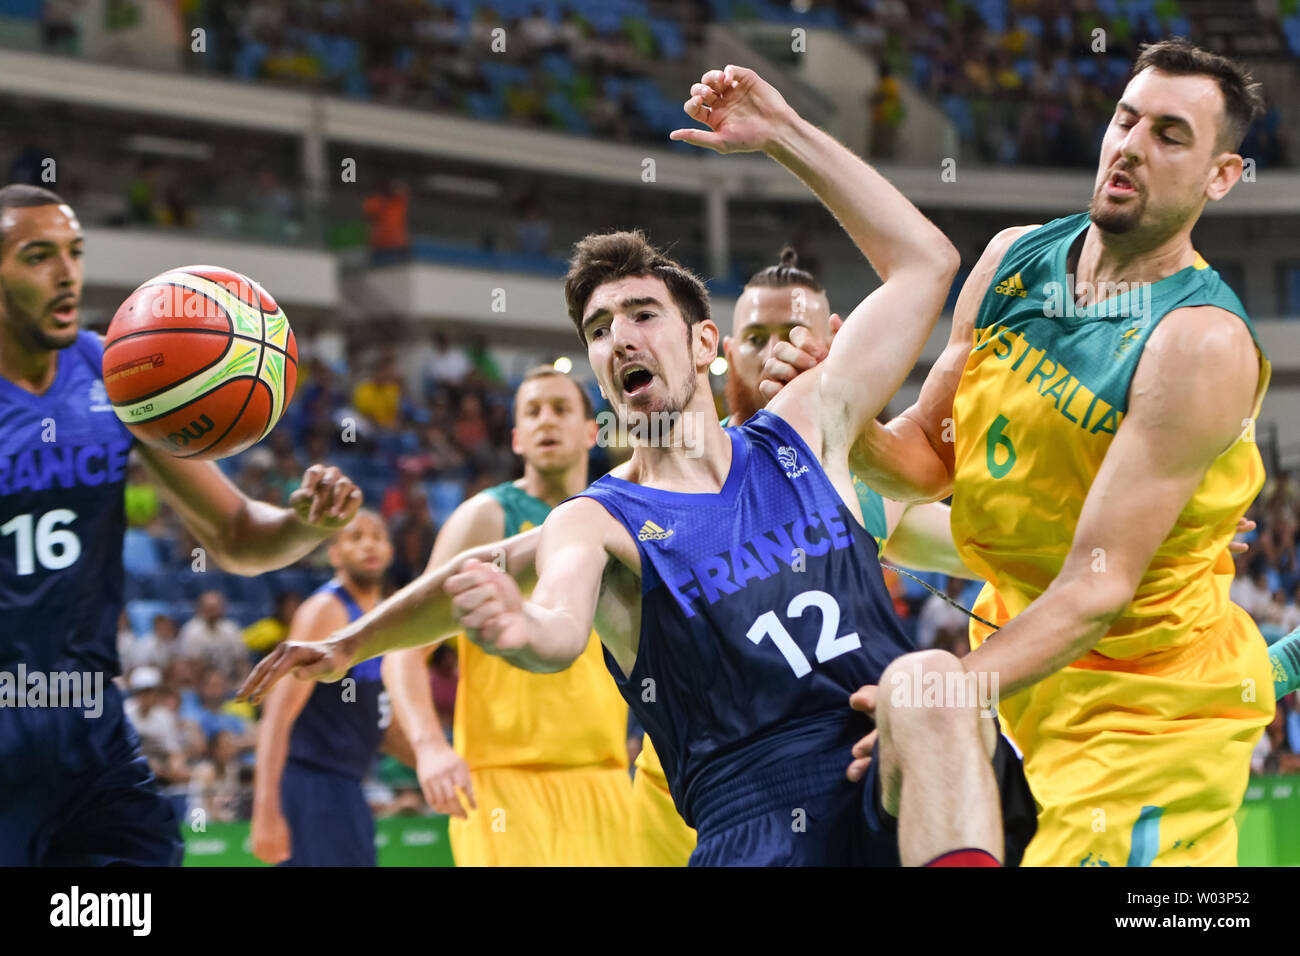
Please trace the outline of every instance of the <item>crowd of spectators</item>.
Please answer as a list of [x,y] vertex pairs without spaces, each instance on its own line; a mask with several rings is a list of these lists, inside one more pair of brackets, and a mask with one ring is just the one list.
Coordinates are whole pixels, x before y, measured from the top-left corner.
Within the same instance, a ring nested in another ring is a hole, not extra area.
[[[964,154],[985,163],[1066,167],[1093,166],[1100,142],[1140,44],[1178,34],[1205,43],[1205,27],[1200,20],[1186,15],[1179,0],[1123,4],[1101,0],[1004,0],[1000,2],[954,3],[943,0],[862,0],[838,4],[852,37],[882,66],[881,80],[870,101],[873,118],[873,155],[891,159],[897,130],[906,120],[898,83],[902,77],[941,106],[960,134]],[[1269,102],[1267,114],[1254,125],[1242,150],[1262,167],[1287,165],[1276,102]],[[1260,28],[1276,33],[1281,47],[1282,23],[1261,20]]]

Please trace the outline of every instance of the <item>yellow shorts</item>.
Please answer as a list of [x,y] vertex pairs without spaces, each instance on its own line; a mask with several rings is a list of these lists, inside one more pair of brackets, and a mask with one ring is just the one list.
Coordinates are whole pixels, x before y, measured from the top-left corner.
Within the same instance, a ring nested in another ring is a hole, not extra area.
[[1267,647],[1251,619],[1233,605],[1222,623],[1167,663],[1143,669],[1141,662],[1109,662],[1090,656],[1002,703],[1003,722],[1025,755],[1025,774],[1040,808],[1037,833],[1028,848],[1022,865],[1107,866],[1237,865],[1236,815],[1247,785],[1252,751],[1273,715],[1275,705]]
[[632,807],[631,811],[633,840],[639,851],[638,865],[662,867],[686,866],[696,844],[696,833],[680,816],[668,789],[666,780],[638,766],[632,785]]
[[628,773],[625,769],[580,767],[559,769],[487,768],[470,771],[478,809],[470,811],[468,820],[452,818],[448,829],[456,866],[635,866],[635,851],[629,834],[631,789]]

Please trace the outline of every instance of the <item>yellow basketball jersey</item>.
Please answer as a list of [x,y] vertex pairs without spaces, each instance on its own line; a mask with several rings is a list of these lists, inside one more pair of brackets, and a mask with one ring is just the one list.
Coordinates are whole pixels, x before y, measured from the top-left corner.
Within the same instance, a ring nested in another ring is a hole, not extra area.
[[[956,467],[951,521],[954,541],[963,560],[988,582],[982,604],[995,598],[1001,621],[1010,620],[1038,597],[1058,574],[1071,545],[1083,503],[1126,410],[1128,386],[1147,339],[1164,314],[1181,307],[1212,304],[1236,313],[1250,327],[1239,300],[1198,255],[1195,265],[1155,283],[1082,310],[1073,305],[1073,279],[1064,273],[1069,245],[1089,223],[1086,213],[1046,224],[1018,238],[1004,257],[995,287],[986,294],[977,319],[973,346],[954,400]],[[1241,437],[1215,461],[1151,562],[1127,611],[1078,666],[1112,667],[1113,661],[1173,655],[1225,618],[1233,567],[1227,548],[1239,519],[1262,487],[1265,472],[1250,423],[1244,422]],[[1258,412],[1271,370],[1261,351],[1261,371],[1253,415]]]
[[[454,717],[454,747],[472,768],[609,766],[627,769],[627,707],[606,669],[599,639],[593,631],[583,654],[566,670],[552,674],[534,674],[515,667],[500,658],[488,654],[467,640],[459,640],[459,676]],[[510,482],[487,490],[503,505],[507,537],[541,524],[550,508]]]

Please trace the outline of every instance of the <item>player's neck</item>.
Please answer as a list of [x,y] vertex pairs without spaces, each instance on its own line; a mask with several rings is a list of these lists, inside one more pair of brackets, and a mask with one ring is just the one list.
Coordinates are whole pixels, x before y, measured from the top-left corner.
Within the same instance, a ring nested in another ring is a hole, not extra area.
[[31,350],[18,340],[7,323],[0,323],[0,375],[21,388],[36,395],[41,395],[53,384],[57,370],[58,354],[56,350],[41,349]]
[[372,585],[362,585],[346,574],[339,573],[338,580],[357,603],[362,612],[367,612],[377,605],[382,597],[382,586],[379,582]]
[[524,492],[553,508],[563,501],[578,494],[588,486],[587,469],[587,460],[585,455],[581,460],[568,468],[551,471],[540,470],[526,461],[523,476],[518,485]]
[[1189,225],[1164,238],[1127,234],[1108,234],[1092,223],[1086,234],[1073,271],[1077,286],[1084,286],[1082,291],[1112,288],[1122,282],[1131,288],[1134,283],[1155,283],[1193,264],[1197,256],[1191,242]]
[[711,396],[706,393],[708,408],[695,407],[698,401],[681,413],[667,435],[660,435],[657,441],[637,442],[629,464],[629,480],[642,485],[680,493],[717,493],[726,482],[732,464],[732,443],[718,420]]

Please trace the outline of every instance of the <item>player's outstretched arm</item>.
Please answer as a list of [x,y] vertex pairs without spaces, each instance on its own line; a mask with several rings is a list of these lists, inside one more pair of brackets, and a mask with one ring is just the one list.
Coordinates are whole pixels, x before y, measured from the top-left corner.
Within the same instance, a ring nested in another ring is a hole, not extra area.
[[[844,323],[827,356],[812,417],[837,445],[847,449],[858,432],[884,408],[912,367],[931,332],[959,264],[957,252],[941,231],[874,169],[833,138],[799,116],[772,87],[750,69],[732,66],[708,72],[693,86],[684,110],[694,119],[710,126],[710,130],[676,130],[670,137],[726,153],[760,149],[804,181],[838,220],[884,282],[862,302]],[[786,400],[771,410],[791,419]]]
[[447,583],[447,590],[454,595],[453,606],[467,637],[490,653],[501,656],[517,667],[542,674],[564,670],[584,652],[595,620],[603,576],[613,549],[613,535],[623,530],[602,506],[588,498],[574,498],[560,505],[547,516],[538,544],[536,562],[538,579],[530,601],[524,601],[517,583],[508,575],[481,561],[467,561]]
[[[428,670],[428,660],[431,648],[426,646],[399,650],[383,656],[383,675],[390,694],[396,724],[401,726],[411,742],[416,761],[415,766],[423,795],[433,811],[463,818],[468,816],[457,794],[463,792],[472,810],[475,800],[468,765],[448,743],[434,705]],[[504,531],[505,515],[500,503],[484,493],[475,496],[455,509],[437,536],[425,573],[436,573],[463,552],[499,541]],[[527,554],[527,568],[532,569],[532,554]],[[451,601],[445,591],[436,600]],[[509,563],[503,560],[496,563],[509,569]],[[458,692],[463,695],[467,688],[462,684]]]
[[968,671],[997,673],[999,693],[1009,696],[1073,662],[1092,648],[1126,609],[1154,555],[1214,460],[1242,436],[1244,424],[1253,414],[1259,363],[1253,340],[1240,319],[1214,306],[1179,309],[1169,314],[1153,332],[1129,388],[1129,406],[1085,500],[1070,551],[1060,573],[1042,595],[962,661]]
[[223,570],[250,576],[281,568],[307,555],[334,532],[351,521],[362,502],[362,491],[335,466],[311,465],[285,508],[249,499],[211,462],[176,459],[143,446],[139,449],[145,464],[160,481],[165,498],[209,555]]
[[[264,863],[275,864],[292,856],[291,836],[280,805],[280,787],[293,725],[317,685],[308,681],[287,681],[278,686],[267,696],[257,731],[251,837],[253,853]],[[305,600],[293,617],[287,639],[303,643],[320,642],[347,621],[347,614],[338,599],[328,594],[317,594]]]
[[326,681],[339,680],[348,668],[367,659],[399,649],[437,644],[461,632],[444,585],[464,561],[471,558],[515,568],[527,583],[541,529],[533,529],[501,542],[475,548],[433,571],[425,573],[380,603],[377,607],[323,641],[312,643],[284,641],[258,663],[239,689],[238,698],[258,701],[280,678],[292,672],[300,677]]

